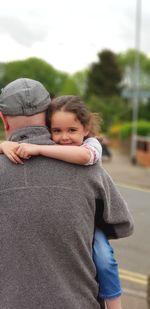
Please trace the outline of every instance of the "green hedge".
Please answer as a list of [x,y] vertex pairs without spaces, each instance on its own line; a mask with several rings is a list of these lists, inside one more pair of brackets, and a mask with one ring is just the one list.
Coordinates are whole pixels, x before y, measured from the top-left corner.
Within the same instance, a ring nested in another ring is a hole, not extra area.
[[[110,135],[113,137],[118,137],[124,140],[130,137],[132,133],[132,130],[133,126],[132,122],[126,122],[121,125],[115,126],[110,129]],[[150,122],[143,120],[141,120],[137,122],[137,135],[142,136],[150,136]]]
[[125,123],[125,125],[124,123],[120,129],[119,136],[121,139],[126,139],[131,136],[132,132],[132,124],[130,123]]

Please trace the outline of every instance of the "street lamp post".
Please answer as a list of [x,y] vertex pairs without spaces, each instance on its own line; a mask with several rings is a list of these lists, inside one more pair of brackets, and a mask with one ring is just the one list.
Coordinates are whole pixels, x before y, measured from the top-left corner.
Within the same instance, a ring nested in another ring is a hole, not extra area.
[[136,162],[136,147],[137,143],[136,139],[137,133],[137,126],[138,114],[139,98],[139,94],[140,74],[140,46],[141,18],[141,1],[143,0],[136,0],[136,14],[135,33],[135,52],[134,71],[133,90],[133,97],[132,101],[133,105],[132,126],[131,146],[131,160],[134,165]]

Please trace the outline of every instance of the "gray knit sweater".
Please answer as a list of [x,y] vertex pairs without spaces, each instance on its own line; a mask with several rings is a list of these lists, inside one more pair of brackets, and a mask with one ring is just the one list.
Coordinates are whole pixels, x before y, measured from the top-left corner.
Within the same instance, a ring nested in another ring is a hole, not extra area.
[[[94,227],[94,222],[102,227],[110,238],[126,237],[133,232],[133,220],[126,204],[113,182],[104,169],[98,164],[86,167],[65,163],[61,161],[43,157],[33,157],[26,161],[24,165],[15,165],[1,154],[0,159],[0,309],[96,309],[101,308],[97,300],[98,288],[95,278],[96,271],[92,258],[92,246]],[[29,127],[18,130],[11,136],[10,140],[42,144],[52,144],[49,138],[49,133],[45,127]]]

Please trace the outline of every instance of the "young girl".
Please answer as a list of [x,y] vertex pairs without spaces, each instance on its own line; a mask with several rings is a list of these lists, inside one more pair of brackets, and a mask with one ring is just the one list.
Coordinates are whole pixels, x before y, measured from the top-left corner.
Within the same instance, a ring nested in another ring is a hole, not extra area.
[[[102,153],[102,147],[95,137],[98,127],[98,120],[94,114],[90,113],[83,101],[79,97],[73,96],[62,96],[52,100],[49,113],[51,138],[58,145],[36,145],[24,143],[20,144],[12,142],[3,142],[0,146],[0,151],[6,155],[11,160],[15,163],[23,163],[22,159],[26,159],[32,156],[41,155],[57,159],[76,164],[86,165],[90,165],[94,164],[101,159]],[[113,250],[108,241],[108,240],[102,230],[96,228],[94,236],[93,249],[93,259],[95,263],[97,272],[97,278],[99,285],[99,297],[105,299],[108,309],[121,309],[121,288],[118,271],[118,266],[113,254]]]

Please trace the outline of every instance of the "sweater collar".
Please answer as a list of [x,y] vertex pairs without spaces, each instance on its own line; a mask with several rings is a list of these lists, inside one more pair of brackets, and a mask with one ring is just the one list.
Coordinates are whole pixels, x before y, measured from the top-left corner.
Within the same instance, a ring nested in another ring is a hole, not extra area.
[[54,142],[50,140],[50,134],[47,127],[45,126],[30,126],[26,127],[23,128],[19,129],[18,129],[14,132],[12,134],[9,138],[8,140],[22,143],[20,142],[25,142],[39,144],[54,144]]

